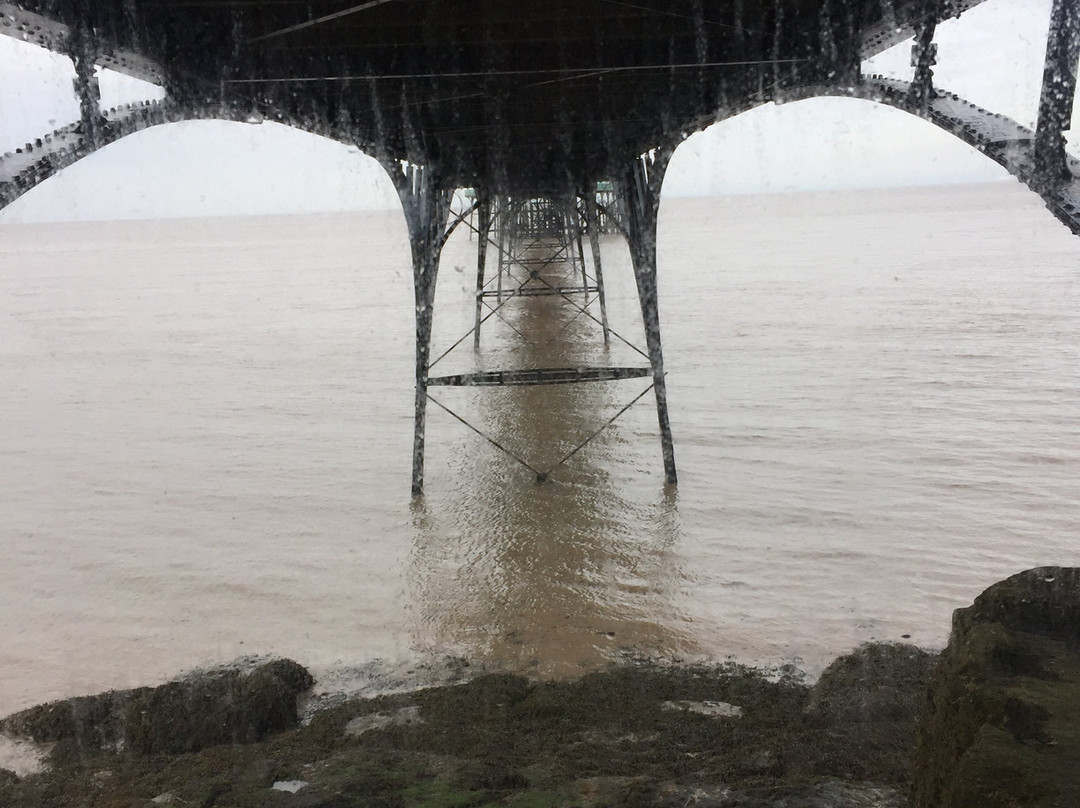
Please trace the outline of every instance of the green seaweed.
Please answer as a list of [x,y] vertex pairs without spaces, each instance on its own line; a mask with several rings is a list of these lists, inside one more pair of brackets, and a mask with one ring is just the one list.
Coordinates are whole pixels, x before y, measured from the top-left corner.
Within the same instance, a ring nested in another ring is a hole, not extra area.
[[[868,686],[858,673],[834,680],[828,697],[835,711],[812,711],[813,690],[797,677],[774,678],[741,666],[666,666],[633,663],[564,682],[532,682],[516,675],[487,675],[459,684],[347,702],[315,714],[310,722],[250,743],[220,745],[183,753],[142,755],[138,749],[70,749],[55,759],[53,770],[20,781],[0,780],[0,803],[7,808],[48,808],[132,806],[155,808],[152,799],[170,793],[183,808],[467,808],[486,804],[527,808],[684,805],[695,794],[731,789],[760,795],[773,790],[786,795],[817,787],[823,778],[872,781],[898,792],[907,787],[906,758],[914,741],[915,714],[899,715],[891,702],[888,722],[852,722],[843,699],[863,699]],[[739,717],[716,717],[687,711],[678,705],[708,701],[735,704],[743,711]],[[345,730],[353,719],[374,714],[411,716],[409,721],[383,721],[358,735]],[[271,789],[278,780],[299,780],[309,784],[293,795]],[[928,671],[926,654],[879,654],[900,664],[914,659]],[[913,687],[920,678],[898,668],[895,677]],[[877,676],[887,675],[882,663],[874,667]],[[914,704],[918,699],[904,697],[897,704]]]

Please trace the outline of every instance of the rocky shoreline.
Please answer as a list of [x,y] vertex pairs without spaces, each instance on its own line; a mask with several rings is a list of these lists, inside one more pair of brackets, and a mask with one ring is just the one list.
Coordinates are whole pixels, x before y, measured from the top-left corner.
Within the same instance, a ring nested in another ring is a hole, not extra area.
[[[568,682],[531,681],[516,675],[461,672],[461,682],[403,693],[352,699],[297,717],[313,678],[295,661],[273,660],[208,671],[163,685],[71,699],[31,708],[0,720],[0,733],[49,745],[49,768],[24,777],[0,770],[0,805],[12,808],[199,806],[221,808],[395,808],[500,805],[525,808],[675,806],[812,808],[1077,805],[1080,765],[1070,768],[1080,746],[1080,618],[1080,570],[1040,567],[997,584],[956,615],[951,643],[941,658],[910,645],[874,644],[837,659],[812,686],[790,671],[768,672],[735,665],[624,664]],[[1024,766],[1026,794],[1018,797],[1003,790],[1016,766]]]

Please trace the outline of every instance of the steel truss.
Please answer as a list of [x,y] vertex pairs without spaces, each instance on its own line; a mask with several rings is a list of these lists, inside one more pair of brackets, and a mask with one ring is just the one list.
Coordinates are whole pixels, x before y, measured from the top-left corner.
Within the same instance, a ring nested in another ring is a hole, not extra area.
[[[614,184],[571,199],[497,197],[482,191],[472,194],[473,203],[458,215],[450,215],[451,194],[439,188],[437,167],[389,163],[387,167],[402,199],[409,228],[416,296],[416,386],[412,492],[415,497],[423,493],[426,405],[429,400],[535,474],[541,483],[651,390],[656,392],[666,480],[675,483],[674,460],[668,423],[656,308],[655,253],[641,252],[641,245],[655,242],[655,205],[651,203],[620,221],[615,212],[630,211],[643,190],[636,178],[633,185]],[[640,379],[651,379],[650,384],[604,424],[578,444],[549,469],[537,469],[429,394],[430,387],[481,387],[572,384]],[[496,316],[523,337],[529,338],[505,317],[504,308],[519,299],[541,296],[557,298],[577,311],[559,334],[581,316],[593,320],[601,329],[605,347],[613,337],[630,346],[650,363],[644,367],[585,367],[523,368],[434,376],[431,369],[472,335],[474,350],[480,351],[482,326]],[[463,223],[478,235],[474,327],[440,355],[431,358],[431,339],[435,284],[441,250],[454,229]],[[643,350],[610,328],[607,316],[600,243],[601,222],[622,232],[631,246],[648,348]],[[495,273],[486,274],[489,253],[496,253]],[[585,256],[584,240],[589,237],[592,271]],[[663,165],[653,183],[657,192]],[[643,170],[630,166],[631,176]]]

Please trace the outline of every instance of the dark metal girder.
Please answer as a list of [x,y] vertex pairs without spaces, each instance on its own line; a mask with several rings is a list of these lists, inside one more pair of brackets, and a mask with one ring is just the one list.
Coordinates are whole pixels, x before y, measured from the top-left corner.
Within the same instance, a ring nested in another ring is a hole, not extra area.
[[632,367],[573,367],[563,368],[518,369],[511,370],[480,372],[430,378],[427,383],[431,386],[514,386],[567,384],[595,381],[609,381],[648,377],[651,373],[650,368]]
[[302,119],[312,128],[351,129],[354,142],[384,158],[439,161],[447,182],[489,182],[506,191],[558,187],[608,175],[639,153],[737,110],[772,99],[777,92],[846,79],[860,59],[890,44],[930,11],[944,18],[976,0],[694,0],[308,0],[20,0],[21,7],[59,21],[58,31],[76,27],[98,36],[103,59],[114,53],[136,54],[160,69],[171,98],[183,107],[254,110],[270,119]]

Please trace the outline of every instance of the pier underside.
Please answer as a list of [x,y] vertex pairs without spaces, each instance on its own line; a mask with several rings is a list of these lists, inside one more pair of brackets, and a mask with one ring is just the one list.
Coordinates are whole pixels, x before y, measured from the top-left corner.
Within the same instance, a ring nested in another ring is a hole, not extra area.
[[636,156],[716,120],[764,103],[795,87],[855,82],[861,60],[911,36],[924,20],[957,15],[980,0],[743,0],[737,3],[652,0],[370,0],[360,3],[337,0],[214,0],[21,0],[0,3],[8,31],[71,55],[84,85],[93,85],[92,66],[99,63],[164,85],[170,98],[183,109],[225,108],[277,120],[303,120],[311,130],[347,129],[358,146],[381,159],[439,165],[441,187],[480,187],[517,196],[566,196],[595,180],[615,178]]
[[[657,297],[656,224],[664,172],[676,147],[692,132],[760,105],[823,95],[844,95],[885,103],[926,119],[987,154],[1039,194],[1060,220],[1080,235],[1080,164],[1064,152],[1080,55],[1080,0],[1054,0],[1036,131],[934,88],[935,26],[982,0],[677,0],[366,0],[21,0],[0,3],[0,31],[70,55],[82,118],[0,159],[0,208],[68,164],[136,130],[163,123],[200,117],[278,121],[355,145],[381,162],[401,197],[411,244],[416,316],[416,415],[412,491],[422,493],[428,387],[571,383],[648,376],[655,395],[665,481],[676,482]],[[601,325],[605,344],[609,339],[598,238],[601,229],[614,228],[624,236],[631,256],[644,328],[643,368],[518,368],[432,377],[431,336],[440,253],[450,233],[468,219],[478,236],[476,315],[472,347],[480,351],[482,327],[510,298],[554,294],[576,304]],[[168,97],[159,104],[101,111],[95,69],[101,65],[160,84]],[[523,225],[531,207],[552,214],[541,238],[559,235],[531,278],[556,261],[570,264],[573,281],[565,285],[513,283],[510,266],[529,271],[538,236]],[[861,76],[861,61],[909,38],[913,40],[911,82]],[[473,204],[466,215],[451,216],[453,192],[471,188]],[[586,273],[586,238],[594,270]]]

